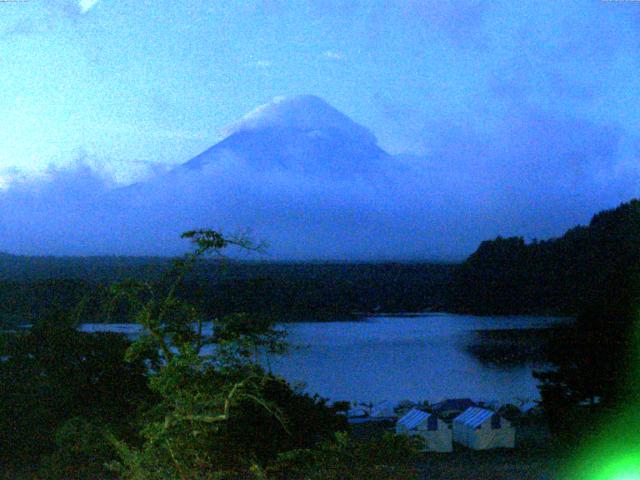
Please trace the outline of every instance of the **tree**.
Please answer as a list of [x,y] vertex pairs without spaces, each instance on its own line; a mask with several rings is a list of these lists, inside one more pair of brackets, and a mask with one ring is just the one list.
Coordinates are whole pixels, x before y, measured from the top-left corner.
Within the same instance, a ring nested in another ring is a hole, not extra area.
[[147,386],[146,367],[142,362],[125,363],[122,359],[130,343],[122,336],[115,334],[92,334],[79,332],[73,326],[69,314],[56,314],[37,323],[31,330],[10,339],[5,352],[6,358],[0,365],[0,457],[14,463],[21,458],[29,458],[32,463],[37,463],[39,456],[53,454],[59,446],[55,438],[59,429],[71,418],[90,419],[126,438],[131,438],[133,426],[131,421],[141,406],[150,401],[150,393]]
[[38,469],[38,478],[44,480],[72,479],[77,480],[93,480],[97,479],[106,480],[112,479],[116,480],[112,473],[106,468],[107,464],[115,459],[114,450],[104,432],[112,431],[113,427],[99,420],[82,417],[75,417],[65,421],[57,428],[53,437],[56,448],[52,453],[43,457]]
[[419,457],[417,440],[415,437],[397,436],[389,433],[365,442],[355,441],[344,433],[337,433],[334,439],[322,442],[315,449],[295,450],[281,454],[277,463],[268,470],[271,478],[281,480],[408,480],[417,478],[416,464]]
[[483,242],[471,256],[457,268],[448,291],[449,307],[456,310],[480,314],[506,314],[523,313],[576,315],[589,308],[611,288],[612,280],[637,277],[640,273],[640,200],[633,200],[617,207],[594,215],[588,226],[578,226],[567,231],[563,236],[535,243],[525,244],[522,238],[499,238]]
[[[343,422],[320,399],[294,393],[283,380],[266,373],[257,362],[258,353],[262,348],[274,352],[283,352],[282,332],[276,330],[270,322],[241,315],[234,315],[214,320],[211,334],[200,314],[176,295],[177,290],[191,268],[199,258],[208,253],[222,255],[223,248],[234,247],[256,251],[261,248],[245,238],[227,238],[214,231],[200,230],[185,233],[183,237],[192,239],[196,247],[195,252],[175,262],[174,268],[159,286],[129,280],[113,287],[115,301],[125,300],[132,305],[136,321],[143,327],[144,333],[131,347],[127,353],[128,360],[144,360],[150,366],[149,383],[151,390],[158,395],[160,401],[145,413],[141,447],[135,447],[112,436],[121,460],[112,465],[122,477],[129,479],[183,479],[242,478],[264,471],[266,464],[286,449],[306,446],[333,432]],[[291,425],[296,425],[296,434],[292,434]]]
[[345,434],[334,435],[347,429],[345,417],[337,414],[341,406],[330,407],[324,399],[294,390],[285,380],[267,372],[258,363],[262,352],[280,353],[285,350],[284,335],[269,319],[238,313],[213,320],[211,330],[201,313],[178,294],[185,278],[200,257],[208,253],[222,255],[221,250],[232,247],[253,250],[262,248],[243,238],[226,238],[217,232],[202,230],[184,234],[196,244],[195,252],[175,261],[173,269],[161,281],[152,283],[130,280],[111,286],[109,312],[128,313],[142,326],[143,334],[132,344],[121,335],[80,333],[76,328],[79,315],[63,314],[37,323],[32,330],[8,339],[0,369],[0,458],[4,467],[22,453],[23,465],[39,465],[28,470],[38,479],[68,479],[116,478],[126,480],[177,479],[209,479],[324,478],[319,472],[334,472],[333,478],[411,479],[415,449],[405,440],[390,436],[367,443],[355,442]]
[[608,287],[599,292],[598,298],[593,299],[590,305],[584,309],[573,326],[567,329],[555,339],[550,350],[550,359],[554,368],[543,372],[535,372],[534,376],[541,381],[540,390],[544,408],[552,427],[556,433],[572,436],[579,431],[583,433],[592,425],[598,424],[590,413],[601,414],[615,410],[625,405],[634,404],[640,400],[640,386],[637,378],[636,359],[638,336],[637,331],[640,309],[638,279],[626,272],[619,272],[607,282]]

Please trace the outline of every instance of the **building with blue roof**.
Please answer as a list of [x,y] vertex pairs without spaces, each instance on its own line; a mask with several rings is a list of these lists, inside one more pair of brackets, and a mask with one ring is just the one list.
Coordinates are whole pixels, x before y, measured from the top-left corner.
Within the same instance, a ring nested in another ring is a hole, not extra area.
[[418,436],[424,441],[424,451],[451,452],[453,440],[451,426],[433,414],[416,409],[412,409],[401,418],[398,421],[396,425],[396,433],[405,435]]
[[515,445],[515,429],[510,422],[493,411],[477,407],[470,407],[453,420],[453,440],[462,445],[475,450],[480,450],[496,448],[513,448]]

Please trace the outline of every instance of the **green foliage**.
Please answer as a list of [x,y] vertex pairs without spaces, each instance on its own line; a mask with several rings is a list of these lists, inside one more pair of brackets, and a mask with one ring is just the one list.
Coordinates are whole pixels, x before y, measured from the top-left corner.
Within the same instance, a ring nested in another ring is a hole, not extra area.
[[334,440],[322,442],[312,449],[290,451],[280,455],[278,462],[268,470],[269,478],[287,480],[406,480],[418,478],[416,464],[419,458],[418,447],[410,437],[393,435],[389,433],[366,442],[355,441],[345,433],[336,433]]
[[[192,273],[200,257],[210,252],[222,256],[221,250],[230,247],[254,249],[260,248],[242,237],[229,239],[215,232],[200,229],[184,235],[195,243],[195,253],[175,261],[172,269],[153,279],[135,278],[110,286],[108,293],[98,291],[98,299],[108,298],[106,317],[125,316],[143,326],[143,333],[132,345],[120,335],[79,333],[75,327],[85,314],[95,308],[95,299],[82,295],[76,311],[38,323],[29,331],[7,335],[4,349],[8,357],[0,362],[0,460],[23,460],[23,465],[39,464],[39,468],[30,468],[35,478],[52,479],[117,478],[121,480],[303,478],[411,478],[415,450],[404,440],[391,436],[365,444],[352,441],[345,433],[334,438],[334,434],[347,428],[345,417],[336,413],[344,406],[329,407],[323,399],[295,391],[282,379],[264,371],[257,363],[261,352],[282,353],[286,348],[282,331],[275,328],[271,317],[237,313],[215,317],[211,332],[198,306],[191,305],[187,278],[198,278]],[[312,460],[315,467],[306,474],[304,459]],[[320,472],[336,475],[323,477]]]
[[[220,384],[213,384],[209,389],[202,388],[208,376],[198,377],[191,376],[190,383],[180,385],[180,389],[164,397],[161,403],[148,414],[149,418],[142,431],[143,445],[138,449],[120,444],[121,459],[117,469],[122,477],[134,479],[195,478],[211,478],[220,472],[241,470],[250,466],[245,464],[248,460],[238,455],[237,448],[225,442],[224,433],[226,423],[235,410],[240,400],[254,395],[253,385],[248,385],[249,380],[245,379],[232,385],[223,385],[231,388],[217,389]],[[165,391],[172,381],[164,379],[157,379],[155,387]],[[168,377],[175,375],[181,377],[181,370],[173,370],[160,375]]]
[[44,457],[39,470],[39,478],[49,480],[65,479],[84,480],[92,480],[96,479],[107,480],[115,478],[105,465],[114,460],[115,454],[113,446],[109,441],[105,432],[109,432],[109,426],[83,417],[76,417],[66,421],[59,426],[55,433],[54,438],[56,449],[53,453]]
[[149,375],[149,386],[160,400],[145,413],[141,432],[142,444],[137,447],[112,438],[121,460],[111,465],[123,479],[183,479],[238,478],[263,470],[263,466],[284,450],[308,445],[332,433],[340,422],[334,412],[318,399],[294,393],[284,381],[264,372],[256,363],[259,350],[284,351],[283,333],[274,329],[271,321],[240,314],[227,316],[214,320],[212,334],[205,333],[202,316],[176,293],[198,258],[211,250],[221,256],[221,249],[233,245],[244,248],[255,248],[247,240],[227,240],[215,232],[200,230],[184,234],[198,245],[195,253],[175,262],[173,270],[161,281],[154,285],[138,281],[130,281],[113,286],[114,299],[126,301],[132,308],[135,320],[144,328],[144,334],[129,349],[126,357],[145,361],[153,367]]
[[[31,458],[52,454],[59,448],[66,449],[73,430],[81,434],[81,429],[72,430],[73,423],[66,425],[67,421],[79,417],[90,419],[100,425],[108,425],[125,438],[132,435],[131,419],[135,417],[137,410],[150,399],[146,376],[146,366],[140,362],[126,363],[122,360],[129,343],[124,337],[114,334],[89,334],[79,332],[69,325],[66,317],[55,317],[41,321],[30,330],[11,338],[6,350],[7,358],[0,363],[0,457],[7,459]],[[90,451],[97,444],[79,442]],[[59,467],[66,456],[53,460]],[[102,442],[98,436],[93,436],[95,442]]]
[[248,362],[257,363],[260,352],[271,354],[283,354],[286,350],[284,339],[286,334],[284,330],[276,330],[273,326],[273,322],[266,316],[251,316],[247,314],[240,313],[233,315],[229,315],[213,321],[213,341],[217,347],[216,355],[227,363],[244,363]]

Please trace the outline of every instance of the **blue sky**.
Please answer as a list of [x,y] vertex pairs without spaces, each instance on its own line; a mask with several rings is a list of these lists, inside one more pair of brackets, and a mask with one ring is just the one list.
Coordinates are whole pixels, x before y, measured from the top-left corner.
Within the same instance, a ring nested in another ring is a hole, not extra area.
[[[465,252],[478,240],[497,233],[547,237],[589,219],[592,214],[638,195],[640,164],[640,1],[491,1],[475,2],[436,0],[361,1],[357,0],[242,1],[150,0],[31,0],[0,3],[0,186],[42,171],[58,172],[79,161],[126,184],[188,160],[220,140],[225,127],[278,95],[312,94],[319,96],[377,135],[380,146],[391,154],[412,154],[411,165],[444,190],[455,191],[457,200],[428,198],[432,209],[439,201],[461,210],[475,209],[482,229],[469,239]],[[92,174],[82,167],[68,177],[78,179]],[[93,180],[75,190],[94,191]],[[455,238],[453,223],[440,226]],[[425,191],[415,191],[415,199],[426,198]]]
[[458,128],[478,138],[498,137],[506,131],[513,116],[537,114],[588,122],[616,130],[621,137],[619,159],[637,154],[640,117],[640,5],[629,2],[566,1],[530,2],[462,2],[405,0],[384,2],[334,1],[232,1],[34,0],[0,4],[0,120],[1,168],[41,168],[49,164],[64,164],[80,154],[115,165],[122,172],[136,172],[142,163],[181,163],[216,141],[222,127],[277,95],[312,93],[318,95],[359,122],[371,128],[387,151],[429,154],[441,140],[441,129]]

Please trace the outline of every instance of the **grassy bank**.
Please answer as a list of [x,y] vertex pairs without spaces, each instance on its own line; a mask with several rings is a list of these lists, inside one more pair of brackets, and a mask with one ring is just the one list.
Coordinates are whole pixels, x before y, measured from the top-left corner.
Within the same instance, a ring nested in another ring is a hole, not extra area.
[[[431,480],[538,480],[555,478],[558,468],[563,464],[566,448],[556,443],[550,435],[543,419],[536,419],[525,423],[516,424],[516,448],[481,451],[474,451],[455,444],[453,453],[440,453],[428,452],[423,454],[418,466],[420,473],[419,479]],[[363,440],[393,429],[393,424],[368,423],[352,425],[353,434]]]

